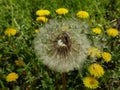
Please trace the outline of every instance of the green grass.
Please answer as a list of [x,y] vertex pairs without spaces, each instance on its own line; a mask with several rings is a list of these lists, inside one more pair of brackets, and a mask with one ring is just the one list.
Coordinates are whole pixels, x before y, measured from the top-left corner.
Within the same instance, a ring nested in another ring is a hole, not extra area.
[[[102,65],[106,68],[106,72],[103,78],[100,78],[100,88],[96,89],[97,90],[120,90],[120,85],[119,87],[120,81],[120,66],[119,68],[120,60],[120,35],[116,38],[110,39],[105,33],[106,29],[107,29],[116,25],[116,20],[119,19],[120,13],[120,1],[118,0],[65,0],[0,0],[0,90],[8,90],[8,88],[11,90],[25,90],[26,88],[30,88],[27,90],[55,90],[56,85],[55,84],[55,79],[54,72],[52,71],[47,70],[47,68],[43,66],[38,58],[35,53],[33,47],[33,41],[36,35],[35,30],[36,29],[40,27],[41,25],[40,23],[36,22],[36,16],[35,12],[40,9],[45,9],[49,10],[52,14],[48,18],[53,19],[57,17],[55,10],[62,7],[67,8],[69,11],[68,15],[66,15],[66,18],[70,19],[68,18],[76,17],[76,13],[80,10],[84,10],[88,12],[90,15],[89,21],[90,25],[90,28],[95,27],[99,27],[103,30],[105,38],[99,37],[98,44],[100,40],[100,44],[102,40],[103,39],[109,40],[108,41],[108,42],[103,40],[104,43],[106,43],[106,47],[104,49],[112,54],[112,61],[106,65],[106,64]],[[80,71],[75,71],[67,73],[67,90],[88,90],[90,89],[84,87],[82,81],[83,77],[87,75],[87,68],[90,62],[89,63],[89,59],[88,62],[83,69],[83,73],[79,72]],[[19,77],[19,78],[16,82],[10,83],[6,82],[6,77],[10,72],[14,72],[18,73]],[[11,27],[16,29],[18,33],[14,36],[10,37],[4,36],[4,32],[7,28],[11,28]],[[15,60],[19,60],[18,59],[22,60],[27,64],[23,67],[19,67],[15,65]],[[61,74],[57,73],[56,74],[58,79],[61,87]],[[94,42],[94,37],[98,37],[96,36],[89,35],[89,36]]]

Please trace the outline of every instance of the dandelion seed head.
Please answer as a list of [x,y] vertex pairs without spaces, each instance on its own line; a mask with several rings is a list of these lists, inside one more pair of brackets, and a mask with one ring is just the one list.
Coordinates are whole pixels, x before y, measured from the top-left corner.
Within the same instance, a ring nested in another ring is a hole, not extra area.
[[[47,66],[51,69],[58,72],[67,72],[76,69],[80,68],[85,61],[85,60],[87,56],[87,50],[90,46],[90,45],[89,41],[84,33],[82,33],[82,30],[87,30],[88,26],[86,23],[86,27],[82,27],[85,25],[82,22],[75,19],[73,20],[66,20],[59,22],[61,21],[54,20],[50,21],[50,22],[45,24],[45,26],[40,28],[41,32],[37,34],[37,35],[34,41],[34,46],[36,54],[39,56],[43,64]],[[69,27],[68,30],[62,30],[64,25]]]

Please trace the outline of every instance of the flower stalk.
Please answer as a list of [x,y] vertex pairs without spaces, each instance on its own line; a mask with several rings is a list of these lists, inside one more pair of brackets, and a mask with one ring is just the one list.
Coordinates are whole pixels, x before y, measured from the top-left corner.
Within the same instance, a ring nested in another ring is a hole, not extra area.
[[62,90],[66,90],[66,73],[64,71],[62,74]]

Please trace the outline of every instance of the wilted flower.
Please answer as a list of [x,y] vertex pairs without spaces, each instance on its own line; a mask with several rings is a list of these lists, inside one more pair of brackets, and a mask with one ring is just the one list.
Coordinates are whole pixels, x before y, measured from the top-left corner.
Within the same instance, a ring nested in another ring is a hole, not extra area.
[[13,28],[9,28],[5,30],[4,34],[10,36],[14,36],[17,32],[17,30]]
[[37,10],[36,13],[36,15],[41,16],[45,16],[50,14],[50,11],[48,10]]
[[101,29],[99,28],[93,28],[92,31],[93,32],[96,34],[101,34]]
[[103,57],[104,61],[109,62],[110,61],[112,57],[110,53],[106,52],[103,52],[102,55],[102,59]]
[[19,76],[17,76],[19,75],[14,72],[11,73],[9,73],[6,78],[6,81],[9,82],[16,81],[16,78],[17,80]]
[[62,15],[63,14],[64,15],[68,13],[68,10],[64,8],[60,8],[56,10],[56,13]]
[[99,82],[93,77],[87,76],[89,77],[85,77],[83,80],[83,83],[85,87],[92,89],[94,89],[98,88],[99,84]]
[[[87,58],[87,50],[90,46],[90,44],[84,33],[80,33],[83,31],[81,30],[87,30],[88,26],[86,23],[86,27],[83,27],[83,23],[85,24],[85,22],[82,22],[79,20],[73,19],[75,20],[66,20],[61,21],[53,20],[48,23],[46,23],[44,27],[40,28],[40,30],[41,32],[37,34],[37,36],[34,41],[34,47],[37,55],[40,57],[43,64],[48,66],[49,68],[58,72],[67,72],[71,70],[73,70],[80,67],[85,61],[86,56]],[[63,26],[67,26],[69,28],[65,28],[68,30],[63,30]]]
[[15,60],[15,64],[18,66],[25,66],[25,62],[22,60]]
[[103,67],[100,65],[96,63],[92,64],[91,64],[88,69],[88,71],[89,71],[92,76],[93,74],[93,76],[98,78],[104,75],[105,72],[104,71]]
[[37,21],[43,22],[47,22],[48,20],[49,19],[43,16],[39,16],[41,17],[37,17],[36,20]]
[[88,55],[93,58],[95,57],[99,57],[97,58],[101,57],[101,53],[99,49],[94,47],[92,47],[88,49]]
[[107,30],[107,34],[110,36],[115,37],[119,34],[118,30],[114,28],[111,28]]
[[89,13],[85,11],[80,11],[77,13],[77,17],[82,18],[88,18],[89,17]]

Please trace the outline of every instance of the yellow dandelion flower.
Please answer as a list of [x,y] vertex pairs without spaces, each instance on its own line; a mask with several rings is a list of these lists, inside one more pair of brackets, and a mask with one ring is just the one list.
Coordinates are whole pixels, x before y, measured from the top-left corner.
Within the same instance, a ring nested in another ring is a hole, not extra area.
[[18,66],[25,66],[25,62],[22,60],[15,60],[15,64]]
[[111,28],[107,30],[107,34],[110,36],[115,37],[119,34],[118,30],[114,28]]
[[60,8],[56,10],[56,13],[60,15],[64,15],[68,13],[68,10],[64,8]]
[[19,75],[14,72],[11,73],[9,73],[6,78],[6,81],[9,82],[16,81],[16,78],[17,80],[19,76],[17,76]]
[[39,29],[35,29],[36,34],[37,33],[41,31]]
[[99,49],[94,47],[92,47],[88,49],[88,55],[93,58],[95,57],[99,57],[97,58],[101,57],[101,53]]
[[96,63],[92,64],[88,67],[88,69],[89,73],[95,77],[99,78],[99,77],[103,76],[105,72],[104,71],[103,67],[100,65]]
[[4,34],[10,36],[14,36],[17,32],[17,30],[13,28],[9,28],[5,30]]
[[93,28],[92,31],[93,32],[96,34],[101,34],[101,29],[99,28]]
[[88,76],[88,77],[83,78],[83,82],[84,86],[91,89],[95,89],[98,88],[99,84],[99,82],[93,77]]
[[45,16],[39,16],[41,17],[37,17],[36,20],[37,21],[44,22],[44,23],[48,21],[48,18],[44,17]]
[[82,18],[88,18],[89,17],[89,13],[85,11],[80,11],[77,13],[77,17]]
[[37,10],[36,13],[36,15],[41,16],[45,16],[50,14],[50,11],[48,10]]
[[102,59],[103,57],[104,61],[109,62],[110,61],[112,57],[110,53],[106,52],[103,52],[102,55]]

